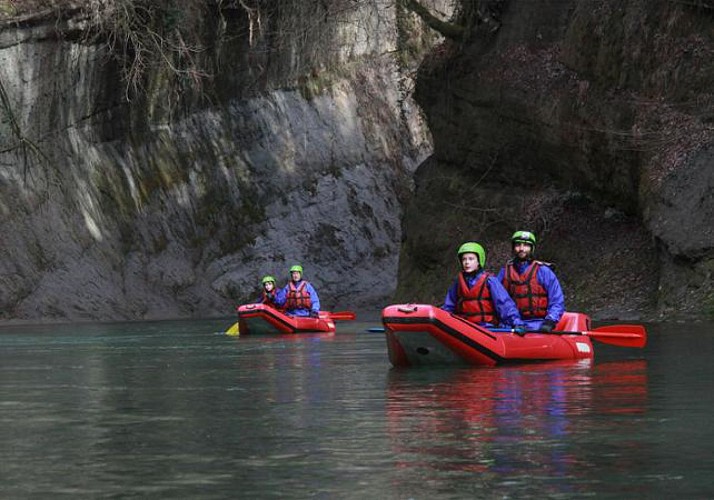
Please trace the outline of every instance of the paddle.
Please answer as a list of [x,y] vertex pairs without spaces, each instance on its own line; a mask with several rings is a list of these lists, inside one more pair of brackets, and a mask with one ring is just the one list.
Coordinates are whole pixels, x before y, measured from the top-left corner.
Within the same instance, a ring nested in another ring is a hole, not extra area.
[[527,331],[524,333],[534,333],[564,335],[582,335],[590,337],[603,343],[619,346],[641,348],[645,346],[647,338],[646,329],[640,325],[609,325],[596,328],[589,331]]
[[239,322],[235,322],[226,332],[225,335],[238,336],[239,334]]
[[338,312],[328,312],[329,318],[333,320],[341,320],[348,321],[356,319],[356,314],[351,311],[340,311]]
[[[548,331],[528,330],[523,333],[533,333],[563,335],[582,335],[591,337],[600,342],[618,346],[641,348],[645,346],[647,339],[646,329],[640,325],[609,325],[596,328],[589,331]],[[499,328],[488,328],[493,332],[513,332],[513,329]]]
[[640,325],[609,325],[596,328],[590,331],[577,332],[555,331],[550,333],[559,334],[579,334],[588,336],[603,343],[626,347],[642,348],[646,345],[647,335],[645,328]]

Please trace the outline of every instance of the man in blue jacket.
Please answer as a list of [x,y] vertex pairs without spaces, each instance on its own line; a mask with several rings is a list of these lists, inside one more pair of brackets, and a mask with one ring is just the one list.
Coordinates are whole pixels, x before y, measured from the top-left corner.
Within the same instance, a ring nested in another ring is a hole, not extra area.
[[542,331],[549,332],[553,330],[565,311],[564,297],[561,286],[549,263],[534,260],[534,254],[536,243],[535,235],[528,231],[516,231],[512,237],[513,258],[499,271],[498,278],[513,299],[526,325],[526,330]]
[[320,303],[318,295],[314,287],[307,281],[302,279],[303,269],[301,265],[293,265],[290,269],[290,280],[286,286],[277,294],[276,302],[279,306],[284,307],[286,313],[295,316],[308,316],[319,317]]
[[484,270],[486,255],[484,248],[480,244],[473,242],[468,242],[461,245],[457,253],[462,269],[452,286],[448,289],[442,309],[462,317],[481,326],[492,327],[498,326],[512,328],[518,333],[522,333],[524,329],[524,324],[519,315],[515,304],[501,284],[499,280]]

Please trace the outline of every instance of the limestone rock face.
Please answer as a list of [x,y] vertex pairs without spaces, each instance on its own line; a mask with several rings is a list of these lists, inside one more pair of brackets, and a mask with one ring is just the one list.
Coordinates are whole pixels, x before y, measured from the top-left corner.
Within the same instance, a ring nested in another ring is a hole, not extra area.
[[[508,238],[515,229],[530,229],[538,234],[537,257],[555,263],[570,309],[592,313],[597,319],[714,315],[712,132],[714,63],[711,4],[639,0],[556,1],[492,0],[455,6],[465,16],[478,14],[460,42],[441,42],[398,2],[268,0],[257,2],[144,1],[137,26],[120,17],[135,0],[6,2],[0,11],[0,314],[3,319],[62,320],[223,316],[258,295],[260,276],[272,273],[283,283],[290,265],[300,263],[320,293],[325,308],[377,308],[391,300],[440,302],[458,267],[454,252],[464,240],[482,241],[488,251],[487,269],[497,271],[509,255]],[[433,0],[420,2],[447,20],[453,2]]]
[[441,301],[458,268],[455,253],[461,241],[474,240],[484,243],[489,253],[489,268],[496,272],[510,254],[508,239],[516,229],[531,229],[539,236],[538,257],[555,263],[566,293],[568,308],[590,312],[597,318],[698,316],[714,314],[713,236],[711,220],[714,215],[712,100],[711,85],[714,69],[711,5],[639,0],[582,2],[495,0],[486,3],[498,16],[495,23],[479,23],[464,42],[446,44],[426,58],[418,76],[416,99],[425,111],[434,139],[434,154],[417,170],[415,197],[406,210],[398,299]]
[[[0,154],[0,315],[5,318],[53,320],[231,316],[236,305],[257,298],[262,275],[273,274],[283,285],[291,264],[300,263],[320,294],[325,309],[379,307],[394,293],[401,235],[400,219],[414,169],[431,151],[431,139],[419,111],[408,95],[411,69],[395,49],[402,42],[396,20],[403,13],[388,2],[334,2],[340,10],[316,12],[328,4],[287,1],[262,2],[254,9],[227,2],[224,10],[206,6],[187,21],[188,11],[156,12],[167,40],[178,40],[173,23],[194,21],[195,46],[187,44],[180,53],[147,55],[140,69],[122,57],[105,19],[96,20],[92,11],[76,5],[23,15],[2,23],[0,31],[0,77],[4,110]],[[430,34],[412,32],[410,37],[427,47]],[[141,70],[138,79],[127,79],[131,70]]]

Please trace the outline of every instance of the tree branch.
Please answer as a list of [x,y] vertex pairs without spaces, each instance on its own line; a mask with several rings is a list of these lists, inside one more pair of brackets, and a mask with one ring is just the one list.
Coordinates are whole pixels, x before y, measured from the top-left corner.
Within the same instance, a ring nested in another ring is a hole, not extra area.
[[443,21],[435,16],[425,7],[416,0],[401,0],[404,7],[416,14],[425,22],[425,24],[445,37],[454,40],[462,40],[465,32],[465,28],[457,24]]

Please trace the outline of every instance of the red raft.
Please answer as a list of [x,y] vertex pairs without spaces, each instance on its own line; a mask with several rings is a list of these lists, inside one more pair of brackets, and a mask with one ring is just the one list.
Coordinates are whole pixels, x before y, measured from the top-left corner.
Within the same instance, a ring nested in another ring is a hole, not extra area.
[[527,333],[523,336],[508,332],[489,330],[431,305],[417,304],[402,304],[387,306],[381,314],[385,329],[390,363],[396,367],[426,365],[463,364],[493,366],[508,363],[560,360],[574,360],[592,358],[594,354],[590,338],[577,332],[590,330],[590,318],[586,314],[565,312],[555,330],[573,332],[568,334]]
[[340,317],[333,317],[336,313],[321,311],[318,318],[290,316],[272,307],[262,304],[248,304],[237,307],[240,334],[289,334],[323,332],[334,333],[336,329],[334,319],[349,319]]

